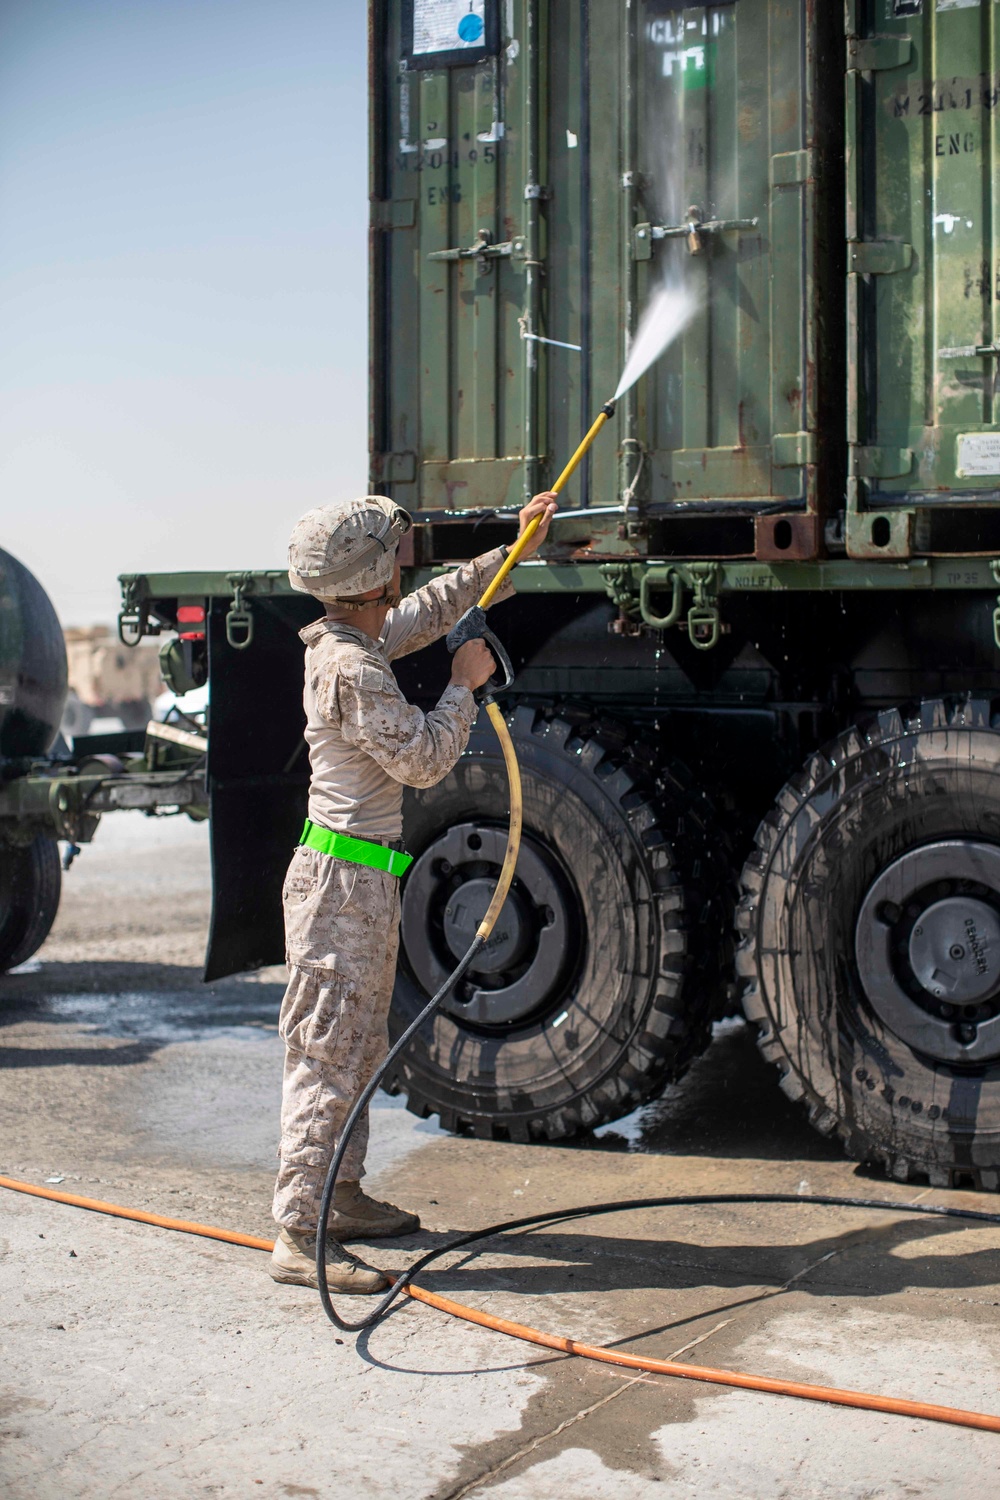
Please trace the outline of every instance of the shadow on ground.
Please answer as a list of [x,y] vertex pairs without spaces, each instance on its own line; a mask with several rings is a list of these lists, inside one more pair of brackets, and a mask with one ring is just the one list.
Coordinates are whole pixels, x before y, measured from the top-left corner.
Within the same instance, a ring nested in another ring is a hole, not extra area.
[[[89,962],[84,964],[46,963],[36,972],[0,976],[0,1027],[39,1024],[82,1026],[89,1035],[135,1039],[134,1047],[119,1049],[120,1061],[142,1061],[150,1052],[172,1041],[193,1041],[235,1028],[252,1027],[275,1032],[284,984],[254,975],[232,977],[210,984],[202,984],[200,968],[143,963]],[[109,1048],[98,1058],[89,1049],[54,1048],[48,1061],[102,1061],[107,1066],[115,1054]],[[37,1050],[33,1066],[41,1066],[44,1049],[0,1048],[0,1066],[23,1066],[14,1055]]]
[[[818,1268],[809,1278],[795,1281],[797,1290],[819,1297],[840,1297],[844,1291],[844,1275],[819,1269],[834,1261],[842,1268],[845,1256],[850,1256],[852,1295],[863,1298],[892,1296],[906,1289],[982,1290],[1000,1282],[1000,1247],[919,1255],[913,1247],[981,1225],[983,1221],[916,1216],[909,1205],[900,1205],[900,1215],[875,1224],[869,1215],[860,1226],[814,1237],[773,1243],[751,1236],[728,1243],[699,1243],[696,1239],[678,1238],[670,1210],[643,1209],[645,1235],[629,1232],[626,1222],[619,1235],[545,1228],[491,1239],[450,1266],[433,1266],[419,1275],[422,1285],[459,1299],[471,1293],[509,1291],[525,1297],[639,1291],[675,1291],[706,1286],[730,1288],[783,1286],[808,1268]],[[764,1208],[777,1224],[777,1215],[794,1214],[797,1229],[809,1212],[835,1212],[801,1198],[802,1210],[793,1204]],[[407,1239],[406,1246],[426,1250],[460,1236],[458,1227],[445,1233],[422,1232]],[[693,1215],[701,1215],[708,1231],[721,1211],[709,1206],[682,1209],[688,1229]],[[478,1264],[478,1253],[509,1258],[514,1264],[500,1267]],[[648,1237],[650,1219],[662,1212],[663,1236]],[[760,1216],[761,1211],[750,1205],[725,1211]],[[643,1334],[684,1326],[684,1318]],[[857,1275],[862,1261],[868,1266],[864,1275]]]
[[[70,1045],[52,1048],[6,1047],[0,1050],[0,1068],[79,1062],[108,1066],[144,1061],[151,1052],[173,1041],[196,1041],[223,1031],[250,1027],[275,1033],[283,991],[282,980],[253,973],[204,984],[197,966],[117,962],[49,963],[32,972],[0,976],[0,1028],[26,1024],[78,1025],[90,1035],[127,1040],[135,1045],[98,1052]],[[732,1020],[721,1026],[707,1052],[695,1061],[681,1082],[668,1085],[662,1096],[623,1121],[561,1144],[588,1151],[834,1162],[843,1158],[839,1143],[814,1133],[800,1107],[787,1100],[778,1087],[776,1071],[762,1059],[755,1044],[753,1027]]]

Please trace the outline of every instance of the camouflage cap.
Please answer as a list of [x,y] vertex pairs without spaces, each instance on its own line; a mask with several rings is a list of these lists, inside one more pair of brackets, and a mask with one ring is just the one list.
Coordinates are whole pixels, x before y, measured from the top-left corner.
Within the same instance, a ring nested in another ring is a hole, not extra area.
[[333,503],[308,511],[294,527],[289,544],[289,580],[293,588],[328,602],[359,595],[389,583],[393,575],[397,544],[413,523],[408,513],[385,496],[368,496],[358,499]]

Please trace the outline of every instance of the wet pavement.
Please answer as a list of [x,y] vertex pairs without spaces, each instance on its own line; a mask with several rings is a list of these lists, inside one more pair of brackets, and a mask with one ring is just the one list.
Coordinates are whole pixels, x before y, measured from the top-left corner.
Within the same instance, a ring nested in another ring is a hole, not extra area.
[[[390,1496],[395,1500],[699,1497],[954,1497],[1000,1489],[1000,1436],[610,1369],[538,1350],[409,1303],[356,1344],[327,1325],[313,1293],[270,1283],[263,1254],[0,1193],[0,1277],[4,1354],[0,1383],[0,1491],[11,1500],[88,1497]],[[888,1183],[849,1164],[783,1097],[744,1025],[728,1022],[685,1080],[653,1104],[576,1145],[540,1148],[451,1138],[382,1096],[373,1112],[370,1167],[375,1190],[420,1211],[425,1228],[408,1240],[371,1248],[371,1259],[392,1269],[457,1231],[566,1205],[685,1193],[791,1192],[796,1205],[686,1206],[564,1221],[447,1258],[423,1279],[442,1293],[550,1330],[669,1357],[1000,1412],[1000,1228],[810,1204],[819,1192],[994,1209],[994,1200]],[[282,971],[201,986],[198,971],[209,902],[206,829],[131,815],[109,818],[67,879],[60,918],[36,965],[0,980],[0,1172],[35,1182],[58,1177],[65,1190],[267,1236],[281,1065],[276,1026]]]

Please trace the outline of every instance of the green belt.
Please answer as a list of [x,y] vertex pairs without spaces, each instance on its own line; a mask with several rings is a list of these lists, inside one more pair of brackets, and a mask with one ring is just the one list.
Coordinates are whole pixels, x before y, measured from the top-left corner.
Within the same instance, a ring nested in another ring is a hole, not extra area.
[[315,824],[306,818],[300,844],[327,855],[367,867],[383,871],[398,877],[404,874],[413,861],[413,856],[387,847],[381,844],[344,835]]

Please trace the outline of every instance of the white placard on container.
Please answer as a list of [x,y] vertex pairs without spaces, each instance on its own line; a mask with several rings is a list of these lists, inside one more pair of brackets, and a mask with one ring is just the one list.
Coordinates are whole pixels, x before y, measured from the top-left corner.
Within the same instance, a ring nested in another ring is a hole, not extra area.
[[983,477],[1000,476],[1000,432],[977,432],[966,434],[960,434],[957,439],[957,453],[956,472],[959,477]]
[[486,0],[413,0],[413,55],[417,56],[440,52],[451,52],[464,49],[481,49],[484,43],[486,22],[485,13]]

